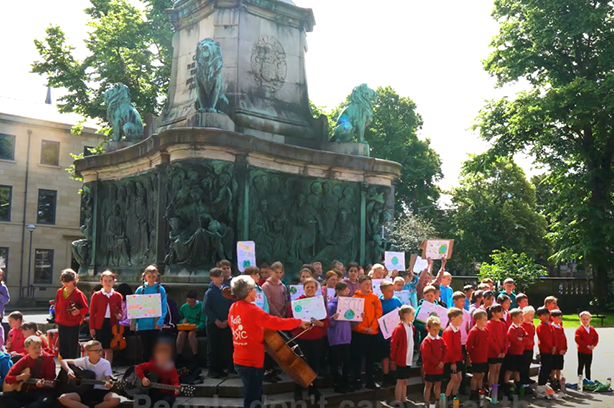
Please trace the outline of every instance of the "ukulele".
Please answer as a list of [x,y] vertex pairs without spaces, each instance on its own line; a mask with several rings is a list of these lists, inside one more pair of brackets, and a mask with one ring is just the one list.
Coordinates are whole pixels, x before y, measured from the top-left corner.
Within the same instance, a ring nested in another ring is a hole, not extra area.
[[142,385],[142,380],[137,376],[135,367],[130,367],[126,372],[122,380],[122,387],[124,395],[129,398],[134,399],[135,396],[140,395],[147,395],[150,389],[155,389],[175,391],[180,391],[180,393],[186,397],[192,397],[195,391],[195,387],[191,385],[186,385],[176,386],[158,383],[158,379],[156,375],[151,373],[147,373],[146,376],[150,381],[150,385],[146,387]]
[[[34,378],[30,378],[26,380],[19,381],[13,384],[9,384],[5,381],[2,387],[3,393],[15,391],[18,392],[24,391],[25,392],[31,388],[37,388],[37,384],[42,380],[44,387],[52,388],[56,387],[56,380],[47,380]],[[31,374],[30,368],[26,368],[19,374]]]
[[[93,390],[95,385],[106,385],[106,380],[96,380],[96,375],[93,371],[81,369],[71,364],[70,367],[73,371],[76,378],[74,379],[69,378],[66,370],[61,369],[56,380],[58,383],[59,394],[73,393],[77,393],[82,395]],[[123,386],[123,381],[112,381],[115,388],[121,389]]]

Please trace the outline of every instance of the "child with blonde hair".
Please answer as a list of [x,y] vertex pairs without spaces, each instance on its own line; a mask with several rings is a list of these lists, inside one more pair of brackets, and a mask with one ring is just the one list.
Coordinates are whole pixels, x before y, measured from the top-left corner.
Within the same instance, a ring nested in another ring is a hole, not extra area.
[[425,404],[429,406],[431,393],[434,392],[436,406],[438,406],[441,389],[441,383],[443,379],[444,367],[444,361],[446,353],[446,345],[444,341],[439,335],[441,328],[441,320],[435,316],[431,316],[427,319],[426,326],[428,334],[421,344],[421,351],[424,374],[424,391],[423,395]]
[[599,337],[595,329],[590,324],[592,316],[588,311],[582,311],[579,315],[581,325],[576,329],[575,336],[575,341],[577,345],[578,355],[578,368],[577,372],[579,376],[585,375],[584,378],[591,381],[591,368],[593,356],[593,352],[599,341]]

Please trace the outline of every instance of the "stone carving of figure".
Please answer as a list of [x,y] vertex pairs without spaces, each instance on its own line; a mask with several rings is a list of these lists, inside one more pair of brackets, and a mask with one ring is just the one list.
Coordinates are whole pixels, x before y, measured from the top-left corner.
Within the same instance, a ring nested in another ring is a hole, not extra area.
[[355,209],[354,196],[352,188],[348,186],[343,191],[343,198],[339,202],[339,209],[349,214],[355,214]]
[[382,262],[384,258],[384,253],[386,250],[384,241],[380,234],[374,234],[371,240],[367,242],[366,247],[367,258],[367,262],[372,263]]
[[218,176],[217,183],[218,191],[217,196],[214,201],[209,204],[210,212],[213,218],[217,220],[224,218],[229,222],[231,222],[234,216],[234,210],[232,204],[233,195],[230,187],[231,177],[228,173],[222,173]]
[[140,248],[141,237],[138,230],[137,205],[137,198],[135,185],[133,181],[129,181],[126,185],[126,203],[125,212],[123,213],[125,226],[125,232],[128,239],[128,251],[131,261],[136,261],[138,264],[138,258],[139,254],[135,252],[135,248]]
[[112,141],[137,141],[143,139],[144,130],[141,117],[136,108],[132,105],[130,91],[128,87],[121,83],[111,85],[113,86],[102,95],[107,106],[107,121],[112,125]]
[[84,186],[82,194],[83,194],[84,219],[84,223],[80,228],[85,238],[83,239],[72,241],[72,254],[81,267],[88,267],[91,262],[91,242],[92,244],[93,202],[91,192],[89,186]]
[[339,208],[339,201],[338,197],[334,194],[330,180],[326,182],[322,184],[323,194],[322,203],[323,213],[322,211],[323,225],[323,233],[325,238],[330,238],[335,224],[335,219],[337,216]]
[[372,103],[377,98],[377,93],[365,84],[363,84],[354,88],[350,96],[350,103],[343,110],[337,120],[332,141],[341,142],[350,142],[355,139],[360,143],[366,143],[364,137],[365,131],[367,127],[371,122],[373,117],[373,110]]
[[317,210],[321,208],[322,190],[322,184],[318,181],[314,181],[310,187],[310,193],[307,198],[307,203]]
[[120,208],[118,204],[113,205],[113,215],[109,218],[105,232],[106,242],[106,264],[110,266],[131,265],[130,259],[128,253],[128,242],[125,232],[125,226],[124,221],[120,213]]
[[327,242],[328,245],[315,257],[316,260],[324,262],[329,262],[334,259],[338,259],[345,264],[356,260],[356,247],[355,243],[357,238],[355,226],[349,221],[347,212],[343,211],[339,211],[339,216],[331,237]]
[[[125,215],[127,210],[128,203],[127,196],[127,191],[125,186],[121,185],[117,190],[118,191],[117,204],[119,205],[120,211],[120,215]],[[112,213],[114,211],[111,211],[111,215]]]
[[271,233],[268,220],[268,201],[264,199],[260,201],[259,208],[250,219],[250,238],[252,238],[258,249],[258,256],[259,258],[270,262],[271,258],[269,251],[275,238]]
[[292,233],[290,241],[290,261],[293,262],[299,260],[303,262],[309,262],[314,258],[316,249],[316,240],[319,232],[321,232],[322,221],[317,212],[312,206],[306,203],[306,198],[303,194],[299,194],[295,207],[291,214],[293,218]]
[[156,237],[157,215],[157,204],[158,178],[156,174],[152,174],[148,179],[147,198],[148,221],[149,239],[148,258],[148,262],[156,262]]
[[228,105],[228,100],[222,91],[223,86],[222,75],[223,62],[220,44],[212,39],[208,38],[202,40],[198,43],[195,55],[196,75],[196,80],[198,93],[196,104],[196,109],[202,112],[212,112],[221,113]]
[[367,223],[367,232],[370,234],[379,233],[383,224],[384,220],[385,198],[383,192],[379,192],[376,186],[370,186],[367,191],[366,201]]
[[134,206],[136,234],[134,236],[131,247],[132,260],[138,263],[139,262],[142,264],[146,263],[148,254],[150,234],[149,232],[148,217],[148,211],[146,199],[146,191],[141,181],[136,181],[136,194]]

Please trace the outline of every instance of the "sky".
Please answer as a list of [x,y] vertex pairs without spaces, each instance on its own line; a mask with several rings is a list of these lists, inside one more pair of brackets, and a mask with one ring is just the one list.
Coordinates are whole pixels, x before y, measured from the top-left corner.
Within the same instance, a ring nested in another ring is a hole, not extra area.
[[[293,0],[298,6],[313,9],[316,25],[308,37],[306,65],[310,99],[317,105],[332,108],[342,102],[355,86],[364,83],[373,88],[390,85],[401,95],[413,99],[425,123],[419,137],[429,139],[441,158],[444,178],[439,184],[445,189],[457,184],[462,162],[472,153],[480,153],[487,149],[487,144],[468,129],[487,99],[514,95],[523,85],[515,85],[495,90],[495,80],[483,71],[481,61],[488,56],[490,39],[497,33],[498,25],[490,16],[492,0],[459,1],[455,0],[424,1],[410,0]],[[78,58],[85,55],[83,40],[87,34],[86,17],[82,10],[90,5],[87,0],[28,0],[24,1],[3,1],[0,7],[0,52],[4,61],[0,66],[0,96],[39,103],[44,101],[46,94],[45,79],[29,72],[31,62],[39,58],[32,39],[44,37],[44,30],[51,24],[61,25],[70,43],[76,48]],[[516,158],[520,165],[530,174],[535,173],[528,158]],[[28,16],[27,21],[16,16]]]

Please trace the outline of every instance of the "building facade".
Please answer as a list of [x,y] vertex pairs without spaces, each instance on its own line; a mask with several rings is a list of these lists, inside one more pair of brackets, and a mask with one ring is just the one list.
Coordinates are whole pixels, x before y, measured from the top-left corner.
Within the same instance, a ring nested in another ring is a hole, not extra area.
[[96,134],[93,128],[85,127],[80,135],[71,134],[71,129],[78,119],[72,115],[60,115],[52,105],[34,104],[0,98],[0,266],[5,272],[4,277],[14,303],[19,299],[34,300],[42,302],[52,298],[60,283],[59,279],[62,269],[69,267],[76,268],[71,252],[71,241],[84,237],[80,230],[81,199],[79,193],[82,183],[71,179],[66,169],[73,164],[72,154],[89,153],[88,148],[94,148],[99,144],[101,136]]

